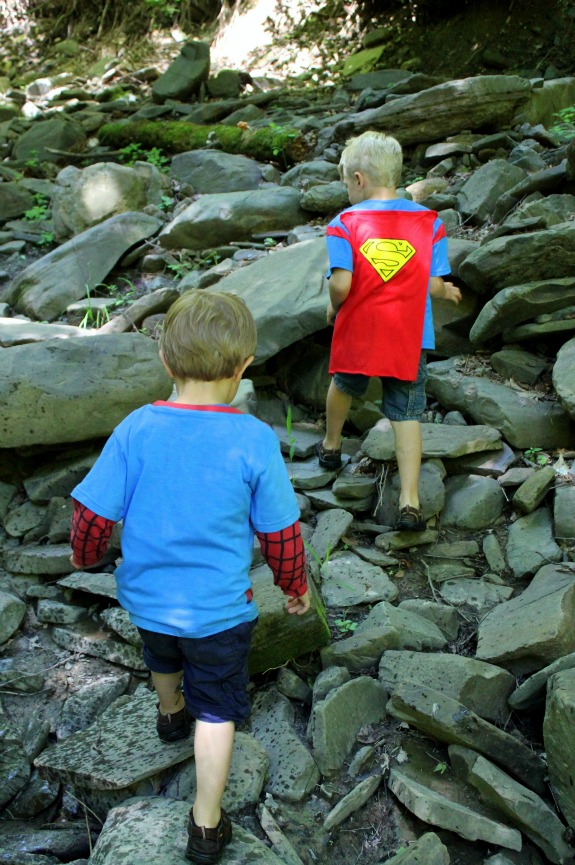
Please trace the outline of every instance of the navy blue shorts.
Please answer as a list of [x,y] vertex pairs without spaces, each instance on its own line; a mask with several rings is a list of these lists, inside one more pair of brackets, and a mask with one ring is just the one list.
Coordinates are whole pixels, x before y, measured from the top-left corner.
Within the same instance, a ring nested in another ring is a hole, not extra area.
[[[422,351],[420,359],[417,377],[414,382],[404,381],[390,377],[381,377],[382,389],[382,411],[389,420],[394,421],[420,420],[425,409],[426,401],[425,387],[427,379],[427,365],[426,352]],[[349,396],[361,398],[367,389],[371,377],[362,374],[340,373],[335,373],[332,377],[337,388]]]
[[250,712],[250,703],[246,691],[249,680],[248,665],[252,631],[257,623],[257,619],[203,638],[185,638],[138,629],[144,643],[143,655],[145,663],[152,672],[168,674],[183,671],[184,698],[187,709],[195,719],[212,723],[232,721],[238,725],[246,720]]

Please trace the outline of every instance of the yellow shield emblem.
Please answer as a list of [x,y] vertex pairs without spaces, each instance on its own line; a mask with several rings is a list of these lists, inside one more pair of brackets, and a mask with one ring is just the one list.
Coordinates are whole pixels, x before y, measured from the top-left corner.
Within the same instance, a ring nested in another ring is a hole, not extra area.
[[365,241],[360,248],[361,253],[380,275],[384,282],[388,281],[399,272],[404,265],[412,258],[416,251],[408,241],[395,239],[388,239],[372,238]]

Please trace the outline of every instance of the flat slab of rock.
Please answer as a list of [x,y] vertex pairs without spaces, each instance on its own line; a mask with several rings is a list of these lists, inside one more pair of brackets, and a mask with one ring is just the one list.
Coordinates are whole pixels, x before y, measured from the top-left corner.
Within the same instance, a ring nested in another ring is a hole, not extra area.
[[572,626],[575,613],[575,564],[549,565],[542,567],[523,593],[495,607],[479,624],[476,657],[481,660],[503,665],[513,673],[530,673],[538,670],[559,658],[575,651],[575,631]]
[[157,774],[193,755],[193,737],[166,745],[159,740],[156,731],[156,696],[150,692],[128,700],[117,708],[112,707],[99,717],[98,723],[45,750],[36,758],[35,765],[44,777],[98,790],[115,790],[129,787],[141,780]]
[[508,700],[510,708],[519,711],[532,708],[545,701],[547,685],[552,676],[561,671],[575,668],[575,652],[560,658],[538,671],[522,682],[520,686],[511,693]]
[[435,791],[429,787],[414,780],[397,768],[392,768],[388,780],[388,786],[395,795],[412,813],[425,822],[453,832],[470,841],[480,840],[513,850],[520,851],[523,845],[520,832],[502,823],[490,818]]
[[[150,797],[130,799],[110,811],[90,859],[90,865],[151,865],[187,865],[185,854],[187,839],[187,819],[190,808],[189,802]],[[225,857],[227,861],[243,865],[284,865],[283,861],[264,844],[253,835],[234,822],[231,844],[226,848]]]
[[488,424],[498,429],[511,446],[523,449],[531,447],[554,448],[569,447],[572,437],[569,415],[557,401],[539,399],[539,394],[513,388],[507,384],[492,380],[486,376],[466,374],[464,359],[451,358],[428,364],[428,374],[427,391],[446,408],[459,410],[469,415],[479,424]]
[[58,585],[64,588],[75,589],[92,594],[113,599],[117,599],[117,588],[115,576],[109,573],[94,573],[82,571],[76,571],[57,581]]
[[575,709],[575,669],[569,669],[555,673],[549,682],[543,728],[543,736],[549,770],[549,779],[557,804],[569,825],[573,826],[575,819],[575,795],[573,787],[573,779],[575,772],[575,747],[573,723],[573,716]]
[[331,775],[339,770],[350,753],[355,742],[359,729],[366,724],[379,723],[384,716],[387,699],[387,693],[382,685],[369,677],[361,676],[350,681],[331,691],[325,699],[318,702],[313,708],[309,726],[308,735],[312,740],[314,757],[322,774]]
[[504,732],[494,725],[481,718],[459,702],[431,688],[403,684],[390,697],[387,707],[388,714],[412,725],[431,737],[447,743],[463,745],[489,757],[504,767],[538,793],[543,793],[545,789],[545,767],[537,755],[513,736]]
[[398,597],[398,589],[379,566],[363,561],[360,557],[351,552],[337,553],[324,564],[321,569],[322,580],[321,593],[327,607],[345,607],[385,600],[392,601]]
[[42,342],[48,339],[58,338],[81,337],[91,334],[89,330],[75,326],[51,323],[51,324],[27,321],[21,319],[0,317],[0,346],[7,347],[29,343]]
[[550,513],[544,506],[535,511],[517,519],[509,528],[506,550],[506,556],[508,564],[517,579],[537,572],[542,565],[549,562],[560,562],[563,556],[561,549],[555,541],[553,535],[553,526]]
[[459,655],[436,652],[432,653],[387,650],[383,655],[379,665],[379,679],[391,695],[399,684],[408,683],[433,687],[465,705],[473,712],[494,723],[504,722],[508,713],[507,700],[514,687],[515,679],[511,674],[499,667]]
[[[501,433],[493,427],[481,425],[465,426],[458,426],[447,424],[439,424],[421,423],[423,458],[442,457],[454,458],[473,453],[498,450],[502,448]],[[395,456],[395,441],[393,431],[387,419],[382,419],[371,429],[362,445],[362,449],[370,458],[378,460],[392,460]]]
[[470,767],[467,779],[479,792],[483,801],[498,809],[539,847],[550,861],[559,865],[572,861],[573,850],[563,838],[565,827],[555,812],[535,793],[512,778],[484,757],[478,756]]

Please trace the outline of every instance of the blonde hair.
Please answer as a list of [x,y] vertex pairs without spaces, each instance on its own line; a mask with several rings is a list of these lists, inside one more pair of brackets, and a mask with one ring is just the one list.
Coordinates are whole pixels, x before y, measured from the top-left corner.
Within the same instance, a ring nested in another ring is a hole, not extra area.
[[182,294],[170,307],[164,320],[160,341],[160,348],[166,363],[175,377],[183,380],[214,381],[232,377],[245,360],[255,353],[257,338],[255,321],[244,301],[235,295],[221,292],[193,289]]
[[373,131],[367,131],[362,134],[347,141],[346,146],[341,155],[339,166],[340,176],[351,178],[356,171],[364,173],[375,186],[397,187],[400,182],[403,158],[401,146],[397,140],[381,132]]

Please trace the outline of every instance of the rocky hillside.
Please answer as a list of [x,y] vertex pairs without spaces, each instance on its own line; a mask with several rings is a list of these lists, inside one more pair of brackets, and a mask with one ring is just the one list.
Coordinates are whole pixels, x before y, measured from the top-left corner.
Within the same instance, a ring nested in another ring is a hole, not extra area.
[[[195,786],[192,742],[159,746],[154,730],[155,702],[141,657],[139,636],[116,601],[113,561],[121,555],[121,527],[117,527],[108,564],[97,572],[72,573],[69,556],[70,491],[90,468],[110,431],[132,408],[170,395],[172,386],[157,358],[157,328],[179,293],[213,286],[244,296],[258,323],[257,361],[237,403],[275,427],[300,504],[315,603],[302,622],[287,621],[259,551],[254,551],[253,584],[261,615],[251,660],[253,717],[239,734],[225,804],[234,821],[234,841],[223,861],[344,865],[353,861],[407,863],[569,863],[573,856],[575,749],[571,720],[575,701],[575,454],[573,432],[575,413],[575,78],[502,73],[452,78],[443,72],[385,66],[380,33],[362,55],[342,59],[340,84],[290,87],[255,66],[212,70],[209,42],[185,39],[168,64],[128,68],[120,56],[82,74],[47,69],[24,86],[6,78],[0,102],[0,540],[3,569],[0,573],[0,835],[5,865],[184,863],[185,815]],[[322,431],[328,352],[325,225],[348,201],[336,167],[346,137],[367,128],[390,130],[405,146],[402,194],[437,210],[447,229],[452,277],[464,293],[461,305],[433,304],[438,348],[430,358],[421,495],[427,530],[410,536],[394,531],[399,489],[392,436],[375,383],[349,415],[342,472],[324,471],[312,454]]]

